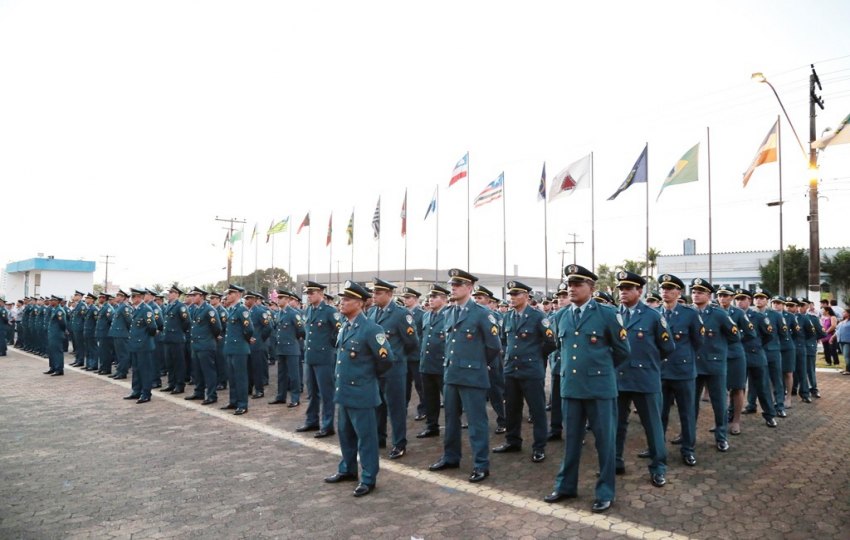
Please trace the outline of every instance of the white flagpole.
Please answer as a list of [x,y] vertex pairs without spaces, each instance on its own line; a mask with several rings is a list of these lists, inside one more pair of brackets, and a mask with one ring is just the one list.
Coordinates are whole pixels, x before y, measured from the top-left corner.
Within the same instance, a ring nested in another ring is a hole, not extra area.
[[[544,206],[544,273],[545,276],[544,281],[544,297],[549,294],[548,267],[548,194],[546,191],[545,179],[542,179],[544,192],[543,202]],[[545,171],[545,161],[542,169]]]
[[706,128],[707,147],[708,175],[708,209],[709,249],[709,283],[713,283],[713,255],[712,232],[712,206],[711,171],[710,135],[710,130],[708,126]]
[[595,189],[594,166],[594,155],[592,151],[590,155],[591,189],[591,267],[593,272],[595,272]]

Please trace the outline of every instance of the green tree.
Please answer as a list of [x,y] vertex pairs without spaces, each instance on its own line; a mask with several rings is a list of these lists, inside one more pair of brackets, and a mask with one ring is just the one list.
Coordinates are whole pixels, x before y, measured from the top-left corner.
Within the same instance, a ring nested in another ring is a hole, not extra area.
[[[266,269],[259,269],[246,276],[232,275],[230,282],[251,290],[258,289],[255,291],[267,296],[273,288],[283,288],[291,290],[296,286],[291,276],[284,270],[280,268],[268,268]],[[209,284],[205,286],[205,290],[214,290],[220,292],[227,288],[228,284],[227,281],[220,281],[213,284]]]
[[[797,290],[806,288],[808,281],[808,250],[791,245],[784,252],[784,294],[793,295]],[[779,293],[779,254],[775,254],[765,265],[760,266],[761,285],[771,291]]]
[[599,264],[596,269],[596,273],[598,278],[596,285],[598,290],[607,292],[612,290],[615,286],[616,282],[615,274],[614,270],[605,264]]
[[654,277],[656,273],[657,267],[657,260],[661,253],[658,249],[650,247],[647,252],[648,270],[648,277]]
[[643,275],[646,268],[646,263],[643,261],[638,261],[626,259],[623,263],[619,268],[629,272],[632,272],[639,275]]
[[842,249],[832,257],[825,255],[822,260],[822,271],[829,274],[828,281],[831,287],[831,291],[835,298],[838,298],[838,294],[839,290],[846,292],[850,289],[850,251]]

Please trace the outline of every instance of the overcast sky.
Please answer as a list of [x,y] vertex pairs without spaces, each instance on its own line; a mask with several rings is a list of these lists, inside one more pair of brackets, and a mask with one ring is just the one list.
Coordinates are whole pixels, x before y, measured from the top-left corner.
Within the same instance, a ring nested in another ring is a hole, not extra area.
[[[245,236],[291,214],[295,228],[311,210],[311,271],[352,267],[344,229],[355,208],[355,270],[372,270],[378,262],[370,224],[379,194],[382,198],[381,268],[400,269],[404,263],[399,219],[404,191],[408,189],[408,268],[434,267],[435,219],[422,220],[437,183],[440,187],[440,267],[466,266],[466,183],[447,186],[455,162],[469,150],[471,197],[505,171],[508,273],[543,275],[543,206],[535,199],[543,161],[550,178],[571,162],[594,152],[595,262],[616,265],[626,258],[643,259],[646,187],[638,184],[607,203],[648,141],[651,244],[665,254],[681,253],[683,238],[695,238],[699,253],[708,249],[708,162],[706,126],[711,127],[714,251],[773,249],[778,243],[778,213],[764,204],[778,198],[778,166],[759,167],[745,190],[741,178],[780,110],[768,86],[750,81],[751,73],[762,70],[778,91],[805,146],[808,140],[808,64],[816,63],[827,109],[818,113],[818,134],[850,113],[850,3],[845,1],[661,2],[230,2],[0,1],[0,175],[7,228],[0,249],[2,262],[44,255],[99,261],[95,279],[103,280],[102,254],[113,255],[110,279],[123,287],[160,282],[204,283],[224,278],[224,233],[215,216],[247,220]],[[822,156],[821,247],[848,245],[846,217],[850,194],[850,147],[829,148]],[[549,274],[556,277],[570,232],[578,234],[577,261],[591,266],[591,190],[553,201],[549,207]],[[807,164],[783,117],[783,159],[786,243],[808,247]],[[502,271],[502,207],[499,201],[471,211],[471,271],[494,273]],[[661,183],[674,163],[695,143],[701,142],[700,181],[670,188],[655,202]],[[307,271],[307,229],[292,238],[292,273]],[[255,246],[236,244],[234,273],[254,271]],[[289,267],[289,234],[275,236],[275,266]],[[259,267],[271,266],[271,247],[260,234]],[[334,212],[333,254],[325,246],[329,213]]]

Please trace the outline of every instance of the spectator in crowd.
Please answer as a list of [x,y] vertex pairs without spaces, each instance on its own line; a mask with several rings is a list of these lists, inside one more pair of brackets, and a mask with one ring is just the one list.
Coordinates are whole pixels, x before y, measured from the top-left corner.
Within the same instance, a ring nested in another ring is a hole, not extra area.
[[833,343],[837,343],[840,348],[841,352],[844,357],[845,365],[845,370],[841,373],[844,375],[850,375],[850,311],[845,309],[841,322],[837,325],[835,333],[831,338]]
[[839,365],[838,350],[838,345],[832,341],[838,324],[838,320],[833,309],[829,306],[822,307],[821,318],[821,323],[826,336],[821,341],[823,346],[826,365]]

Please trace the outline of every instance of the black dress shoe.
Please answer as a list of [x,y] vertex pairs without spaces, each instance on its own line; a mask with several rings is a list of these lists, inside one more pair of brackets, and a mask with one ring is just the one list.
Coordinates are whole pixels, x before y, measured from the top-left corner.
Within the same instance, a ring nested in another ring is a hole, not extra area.
[[348,473],[340,473],[338,472],[328,477],[324,477],[324,482],[329,483],[337,483],[345,481],[356,481],[359,479],[356,475]]
[[814,401],[808,396],[801,398],[803,402],[807,403],[811,403]]
[[729,449],[729,445],[727,441],[718,441],[716,445],[717,450],[721,452],[727,452]]
[[787,412],[784,410],[779,410],[781,411],[777,411],[777,416],[781,418],[786,418],[787,416]]
[[361,497],[369,494],[374,488],[374,486],[362,483],[359,483],[353,491],[353,497]]
[[172,386],[167,386],[165,387],[160,387],[159,390],[161,392],[170,392],[174,390],[176,388]]
[[617,466],[615,469],[615,474],[618,475],[625,475],[625,471],[626,472],[624,465],[623,467]]
[[811,393],[815,398],[821,398],[821,395],[818,389],[813,389],[812,388]]
[[539,450],[535,450],[532,454],[531,461],[535,463],[539,463],[544,461],[545,459],[545,454],[544,452]]
[[123,399],[128,400],[136,400],[140,398],[140,395],[134,394],[129,394],[131,395],[124,396]]
[[682,443],[682,437],[681,435],[677,435],[675,438],[670,441],[671,443],[672,444],[677,445],[681,445]]
[[287,408],[295,408],[299,406],[300,404],[300,402],[296,402],[292,403],[289,403],[287,406]]
[[117,375],[113,377],[110,377],[114,379],[115,380],[120,380],[127,379],[127,376],[125,375],[121,375],[119,376]]
[[204,398],[203,396],[191,395],[189,396],[187,396],[183,399],[186,400],[190,401],[193,400],[203,400]]
[[494,453],[499,453],[520,452],[522,447],[514,445],[507,443],[501,445],[493,448],[492,451]]
[[303,425],[295,428],[296,433],[297,432],[302,432],[317,431],[320,429],[318,425]]
[[426,415],[424,414],[417,414],[414,418],[415,421],[421,421],[426,419]]
[[406,448],[402,447],[396,447],[394,446],[391,450],[388,455],[389,459],[398,459],[404,456],[406,452]]
[[323,438],[331,436],[335,434],[335,431],[331,429],[330,430],[320,429],[314,436],[314,438]]
[[429,471],[440,471],[446,469],[454,469],[459,468],[459,463],[454,463],[448,462],[442,457],[440,460],[428,466]]
[[695,466],[697,462],[695,456],[692,454],[688,454],[683,456],[683,463],[688,466],[692,466],[691,467]]
[[205,399],[200,403],[203,405],[209,405],[217,402],[217,399]]
[[284,399],[275,399],[272,401],[268,402],[268,403],[273,405],[276,404],[286,404],[286,400]]
[[182,388],[176,388],[169,393],[172,394],[182,394],[186,391]]
[[243,415],[247,413],[248,412],[246,408],[243,408],[239,407],[238,409],[237,407],[233,414],[236,415]]
[[226,390],[226,385],[222,384],[218,384],[216,388],[217,392],[218,391]]
[[222,410],[233,410],[237,408],[235,404],[229,403],[225,406],[220,408]]
[[468,481],[472,483],[477,483],[482,481],[489,476],[489,470],[486,469],[474,468],[469,477]]
[[592,512],[596,513],[600,513],[605,512],[611,507],[613,501],[601,500],[596,500],[593,504],[591,508]]
[[260,392],[262,393],[256,393],[251,396],[251,399],[257,399],[262,398],[264,397],[264,393]]
[[658,487],[663,487],[666,483],[666,479],[664,474],[651,474],[651,482],[653,486]]
[[149,397],[141,397],[135,402],[138,404],[146,403],[151,401],[151,398]]
[[52,370],[50,370],[43,372],[43,374],[48,375],[52,375],[55,371],[51,369]]
[[51,376],[55,377],[56,376],[63,376],[65,372],[59,371],[51,374]]
[[565,494],[557,491],[553,491],[553,492],[543,498],[544,502],[550,503],[554,503],[564,499],[569,499],[578,497],[574,494]]
[[757,412],[756,409],[753,409],[745,408],[742,410],[742,414],[754,414]]
[[775,419],[776,418],[767,418],[765,422],[767,427],[771,428],[775,428],[779,425],[778,424]]
[[504,426],[499,426],[495,429],[495,433],[498,434],[502,434],[506,433],[506,427]]
[[641,458],[646,459],[651,457],[651,453],[649,449],[645,449],[637,454],[637,457]]
[[562,440],[562,435],[559,433],[550,433],[547,438],[547,442],[548,441]]
[[440,434],[439,430],[428,430],[426,429],[416,435],[416,438],[425,438],[436,437]]

